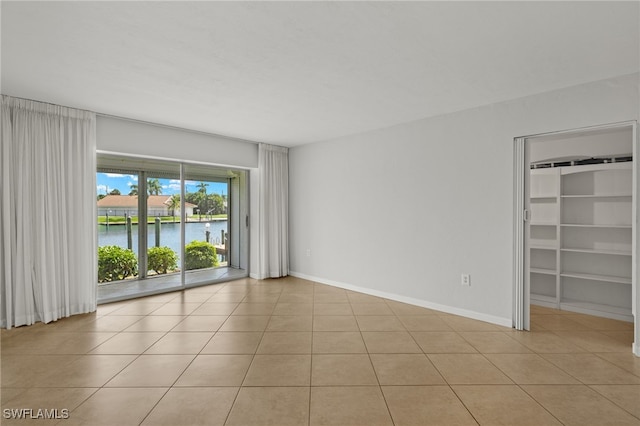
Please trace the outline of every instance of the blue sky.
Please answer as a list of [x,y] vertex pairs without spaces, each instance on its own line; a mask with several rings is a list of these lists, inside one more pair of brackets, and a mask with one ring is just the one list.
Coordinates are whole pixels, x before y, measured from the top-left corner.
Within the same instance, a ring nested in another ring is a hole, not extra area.
[[[130,191],[130,186],[138,183],[138,179],[137,175],[130,175],[114,173],[97,173],[97,194],[106,194],[114,189],[118,189],[122,195],[127,195]],[[180,181],[176,179],[159,179],[162,189],[162,195],[171,195],[180,193]],[[227,187],[226,183],[212,182],[208,182],[207,193],[227,194]],[[199,181],[186,181],[186,192],[196,192]]]

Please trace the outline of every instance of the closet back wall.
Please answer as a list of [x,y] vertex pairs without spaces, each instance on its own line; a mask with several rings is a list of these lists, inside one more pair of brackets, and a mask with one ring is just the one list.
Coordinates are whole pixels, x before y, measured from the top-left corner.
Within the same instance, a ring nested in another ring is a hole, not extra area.
[[587,157],[613,157],[629,155],[633,152],[630,149],[631,129],[627,127],[614,130],[608,129],[606,138],[603,138],[601,132],[595,132],[591,135],[568,137],[563,139],[557,136],[554,138],[548,138],[542,137],[533,139],[534,142],[530,144],[530,151],[529,158],[531,163],[540,162],[544,162],[544,160],[568,157],[574,159],[582,156]]

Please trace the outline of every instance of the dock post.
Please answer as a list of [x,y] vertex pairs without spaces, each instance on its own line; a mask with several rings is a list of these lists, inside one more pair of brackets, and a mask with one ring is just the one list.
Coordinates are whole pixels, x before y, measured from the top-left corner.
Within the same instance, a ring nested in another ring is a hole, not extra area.
[[223,262],[227,260],[227,247],[226,240],[225,229],[221,230],[221,245],[225,248],[224,253],[221,257]]
[[160,217],[156,217],[155,220],[155,247],[160,247],[160,237],[161,225],[161,221]]
[[128,250],[132,250],[132,217],[127,215],[126,220],[126,226],[127,240]]

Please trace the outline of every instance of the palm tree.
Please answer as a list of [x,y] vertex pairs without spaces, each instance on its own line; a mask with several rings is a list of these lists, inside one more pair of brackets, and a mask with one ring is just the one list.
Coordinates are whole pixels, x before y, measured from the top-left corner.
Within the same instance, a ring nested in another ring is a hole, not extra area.
[[173,221],[175,224],[175,214],[176,210],[179,210],[181,205],[180,200],[180,195],[178,194],[174,194],[169,200],[168,208],[172,210]]
[[160,195],[162,192],[162,188],[160,184],[159,179],[155,178],[147,180],[147,184],[148,194],[151,195]]
[[[150,195],[160,195],[162,192],[162,187],[160,184],[159,179],[156,178],[152,179],[147,179],[147,193]],[[133,196],[138,195],[139,189],[138,184],[130,184],[130,191],[128,195]]]
[[201,198],[201,203],[199,203],[199,209],[202,213],[204,210],[205,214],[208,214],[208,210],[207,189],[206,189],[209,185],[203,182],[201,182],[197,185],[198,189],[198,193],[200,194]]
[[198,189],[199,187],[198,192],[204,193],[206,195],[207,190],[206,189],[207,185],[208,186],[210,185],[203,182],[201,182],[197,185]]

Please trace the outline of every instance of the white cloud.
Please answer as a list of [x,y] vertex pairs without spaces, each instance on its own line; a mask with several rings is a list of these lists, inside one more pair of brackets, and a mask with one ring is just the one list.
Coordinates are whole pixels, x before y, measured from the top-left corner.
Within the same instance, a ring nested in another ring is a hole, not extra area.
[[131,187],[133,185],[138,185],[134,182],[131,182],[131,181],[127,183],[127,186]]
[[97,188],[97,193],[103,193],[107,191],[107,189],[106,185],[97,185],[96,190]]
[[105,175],[110,178],[128,178],[136,182],[138,181],[138,176],[136,175],[128,175],[117,173],[102,173]]
[[170,182],[170,184],[180,184],[180,180],[178,179],[172,179],[168,182]]

